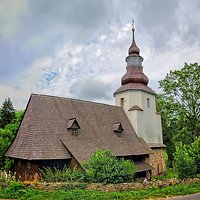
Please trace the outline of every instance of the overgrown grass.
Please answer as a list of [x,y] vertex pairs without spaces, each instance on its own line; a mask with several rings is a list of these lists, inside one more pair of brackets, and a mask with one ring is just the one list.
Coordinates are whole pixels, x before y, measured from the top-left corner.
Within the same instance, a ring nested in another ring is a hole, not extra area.
[[168,168],[165,175],[154,176],[152,179],[155,180],[167,180],[172,178],[176,178],[176,174],[173,170],[172,168]]
[[144,190],[140,190],[129,192],[102,192],[98,191],[80,190],[65,190],[67,191],[61,190],[49,191],[30,189],[26,189],[18,183],[16,183],[4,189],[0,187],[0,198],[10,198],[34,200],[46,199],[47,200],[65,200],[63,199],[75,200],[79,199],[84,200],[91,200],[89,199],[96,200],[114,200],[118,199],[129,200],[138,200],[151,198],[164,197],[179,195],[185,195],[199,192],[200,190],[200,182],[195,184],[187,185],[183,185],[183,184],[171,186],[164,188],[158,189],[160,188],[155,187],[150,189]]

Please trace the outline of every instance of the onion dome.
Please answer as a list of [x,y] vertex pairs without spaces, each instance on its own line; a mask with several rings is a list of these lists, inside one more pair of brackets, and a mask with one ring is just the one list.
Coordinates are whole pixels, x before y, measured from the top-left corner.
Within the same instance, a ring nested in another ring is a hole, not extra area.
[[130,83],[143,83],[141,84],[147,85],[149,81],[148,77],[143,73],[143,68],[141,67],[130,67],[128,69],[127,67],[127,71],[126,74],[122,77],[121,81],[122,85],[124,85]]

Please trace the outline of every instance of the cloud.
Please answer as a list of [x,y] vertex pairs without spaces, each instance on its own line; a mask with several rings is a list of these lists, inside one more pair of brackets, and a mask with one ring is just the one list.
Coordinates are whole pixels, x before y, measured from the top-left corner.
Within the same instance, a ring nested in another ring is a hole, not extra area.
[[3,1],[5,0],[0,0],[0,28],[1,26],[0,32],[0,36],[4,38],[6,40],[8,40],[13,37],[18,30],[18,21],[19,19],[26,7],[26,2],[25,0],[15,1],[9,0]]
[[103,1],[98,1],[84,0],[80,1],[76,0],[70,1],[60,0],[59,3],[52,0],[42,0],[38,2],[34,0],[27,1],[26,9],[24,9],[23,16],[17,18],[11,19],[9,17],[7,24],[12,24],[13,21],[15,21],[18,27],[15,33],[15,42],[12,40],[11,42],[22,45],[30,50],[34,50],[41,55],[46,55],[54,53],[53,49],[57,46],[61,45],[68,40],[76,42],[84,42],[90,39],[94,39],[94,37],[98,31],[102,27],[107,23],[106,18],[109,14],[109,8],[111,4],[111,1],[101,0]]
[[[122,53],[120,43],[128,38],[127,30],[127,26],[125,23],[124,27],[113,28],[111,27],[107,35],[103,34],[98,37],[95,41],[87,44],[79,45],[74,45],[70,43],[65,44],[62,49],[58,52],[55,57],[52,61],[49,69],[44,70],[40,87],[44,89],[43,92],[47,94],[52,94],[60,96],[66,96],[74,98],[81,98],[89,100],[100,101],[107,102],[111,100],[113,93],[121,82],[119,78],[125,70],[125,66],[124,59],[120,58],[125,57],[127,50],[125,46],[125,53]],[[114,46],[112,42],[117,43],[110,38],[115,38],[119,45]],[[118,83],[115,82],[119,79]]]
[[99,78],[95,76],[88,76],[90,77],[85,77],[75,81],[74,82],[70,88],[70,93],[76,98],[84,99],[92,101],[99,101],[112,100],[112,88],[110,84],[108,83],[104,83],[103,80],[99,80]]

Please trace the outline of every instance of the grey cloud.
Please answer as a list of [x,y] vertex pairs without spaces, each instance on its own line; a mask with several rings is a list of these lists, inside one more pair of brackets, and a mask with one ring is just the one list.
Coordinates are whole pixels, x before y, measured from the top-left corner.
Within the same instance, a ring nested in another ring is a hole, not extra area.
[[113,89],[110,84],[107,84],[95,79],[95,77],[88,77],[88,78],[75,81],[73,85],[72,85],[70,89],[70,93],[77,98],[96,101],[97,100],[109,100],[113,98],[112,93],[113,93]]
[[36,59],[47,56],[54,55],[56,49],[61,48],[64,43],[71,40],[74,43],[84,43],[97,37],[97,33],[107,22],[106,16],[109,15],[112,1],[100,0],[102,1],[82,0],[61,0],[57,1],[51,0],[41,0],[39,1],[31,0],[28,1],[27,10],[23,10],[23,12],[17,19],[17,31],[10,39],[10,41],[0,41],[0,52],[3,52],[0,63],[0,82],[13,79],[14,76],[20,73],[31,65]]
[[181,37],[181,40],[183,44],[183,46],[188,47],[192,46],[196,44],[196,45],[200,46],[199,34],[200,32],[200,21],[198,20],[191,20],[191,22],[188,22],[187,25],[188,28],[186,32],[183,33],[179,32],[179,36]]
[[35,58],[35,55],[33,53],[29,52],[26,51],[20,48],[20,46],[15,46],[13,47],[7,44],[2,40],[0,38],[0,53],[1,57],[0,62],[0,84],[6,82],[10,82],[19,74],[26,68],[26,66],[31,64],[33,59]]
[[143,0],[145,1],[141,1],[141,8],[139,12],[139,14],[138,23],[144,28],[145,32],[145,34],[150,36],[153,40],[153,44],[159,52],[167,50],[168,45],[168,41],[176,30],[177,31],[178,22],[177,13],[176,11],[178,6],[179,1],[166,1],[154,0],[148,1],[150,0]]
[[109,15],[111,1],[107,1],[105,0],[101,1],[81,0],[83,1],[73,0],[59,0],[59,2],[52,0],[42,0],[40,1],[30,0],[28,6],[28,10],[24,14],[21,19],[20,23],[20,27],[21,31],[18,33],[17,37],[29,47],[31,46],[31,40],[35,39],[40,44],[36,45],[37,50],[46,51],[51,51],[52,47],[54,47],[60,43],[60,45],[67,40],[71,40],[74,42],[84,42],[89,39],[93,39],[93,37],[104,24],[107,23],[107,18],[105,17]]

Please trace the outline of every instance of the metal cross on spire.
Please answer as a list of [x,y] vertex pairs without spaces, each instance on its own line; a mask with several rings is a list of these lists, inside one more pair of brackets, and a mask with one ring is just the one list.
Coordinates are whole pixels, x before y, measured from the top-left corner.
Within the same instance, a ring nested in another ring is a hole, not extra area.
[[135,31],[134,24],[134,19],[132,17],[132,31]]

